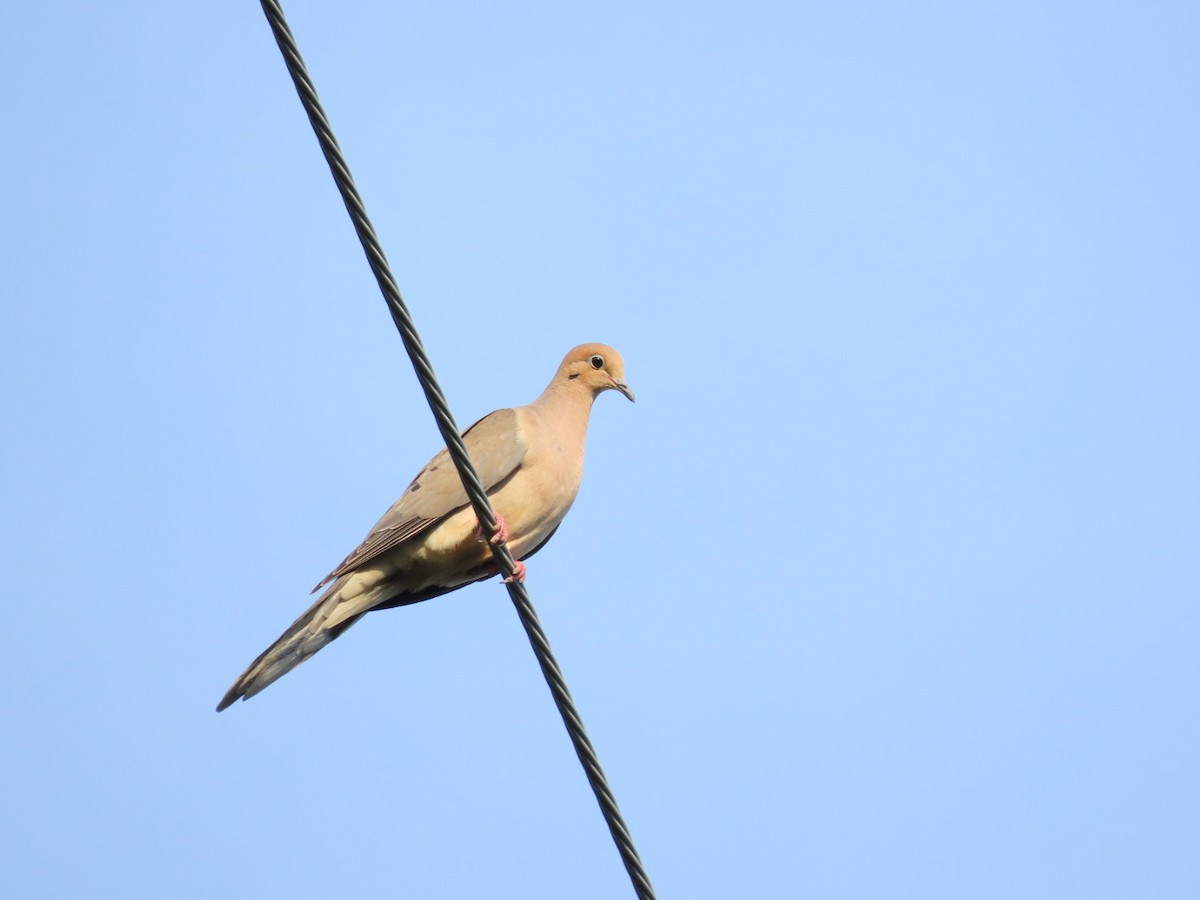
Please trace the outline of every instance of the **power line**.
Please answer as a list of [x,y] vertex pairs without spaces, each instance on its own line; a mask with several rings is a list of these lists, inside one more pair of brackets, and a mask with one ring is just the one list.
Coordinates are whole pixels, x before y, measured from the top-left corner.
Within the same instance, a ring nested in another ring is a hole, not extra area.
[[[279,3],[271,0],[260,1],[335,181],[438,426],[476,514],[486,534],[496,531],[497,520],[467,451],[391,271],[303,61]],[[587,777],[640,900],[654,900],[655,894],[616,802],[524,584],[510,580],[506,585]],[[514,571],[514,559],[505,545],[491,543],[492,552],[502,573],[508,578]]]

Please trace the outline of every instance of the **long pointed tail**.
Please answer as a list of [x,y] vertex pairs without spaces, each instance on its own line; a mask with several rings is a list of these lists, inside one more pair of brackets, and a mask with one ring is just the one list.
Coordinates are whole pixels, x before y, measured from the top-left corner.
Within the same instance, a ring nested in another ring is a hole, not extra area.
[[[233,684],[216,708],[219,713],[239,699],[246,699],[258,693],[313,655],[337,637],[359,619],[366,611],[350,616],[329,616],[340,600],[338,586],[334,585],[304,613],[266,650],[259,656]],[[329,624],[332,617],[337,624]]]

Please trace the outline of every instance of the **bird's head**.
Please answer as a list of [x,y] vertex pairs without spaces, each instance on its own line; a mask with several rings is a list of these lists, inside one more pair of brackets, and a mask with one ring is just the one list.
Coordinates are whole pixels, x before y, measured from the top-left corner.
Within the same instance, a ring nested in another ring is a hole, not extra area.
[[562,361],[555,380],[582,386],[590,390],[593,396],[610,389],[617,390],[633,403],[635,395],[625,382],[623,358],[616,349],[602,343],[586,343],[573,348]]

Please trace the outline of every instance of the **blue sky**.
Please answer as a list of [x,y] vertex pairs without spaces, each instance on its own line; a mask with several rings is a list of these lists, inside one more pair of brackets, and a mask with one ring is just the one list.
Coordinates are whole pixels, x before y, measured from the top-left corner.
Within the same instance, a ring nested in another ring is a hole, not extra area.
[[[571,345],[597,339],[620,347],[638,404],[603,396],[594,411],[583,491],[556,539],[530,563],[529,588],[660,897],[1189,898],[1200,895],[1200,607],[1200,363],[1200,65],[1194,4],[400,4],[288,2],[288,16],[459,422],[535,397]],[[408,609],[375,614],[259,697],[217,716],[212,709],[233,678],[308,604],[308,588],[350,550],[435,449],[438,436],[257,4],[14,6],[0,35],[6,97],[0,307],[3,444],[0,545],[9,582],[1,707],[0,868],[11,896],[609,898],[633,895],[505,591],[492,582]]]

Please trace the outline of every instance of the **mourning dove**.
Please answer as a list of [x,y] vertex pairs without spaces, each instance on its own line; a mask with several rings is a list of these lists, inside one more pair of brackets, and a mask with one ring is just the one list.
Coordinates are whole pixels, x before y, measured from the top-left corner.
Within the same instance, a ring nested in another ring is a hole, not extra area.
[[[328,586],[319,599],[246,669],[216,706],[219,713],[240,698],[253,696],[324,647],[369,611],[406,605],[433,598],[497,574],[498,568],[448,452],[444,449],[426,465],[358,547],[313,590]],[[495,411],[472,425],[462,436],[500,524],[492,541],[505,541],[516,563],[515,579],[524,580],[524,561],[540,549],[556,531],[575,498],[581,482],[587,428],[594,397],[612,388],[634,401],[634,394],[625,383],[623,359],[615,349],[597,342],[577,346],[566,355],[545,391],[530,405]]]

